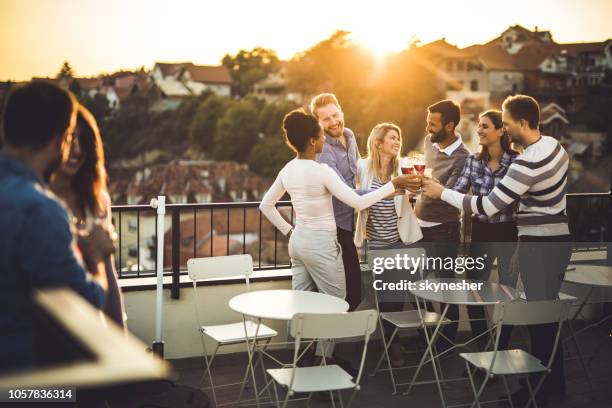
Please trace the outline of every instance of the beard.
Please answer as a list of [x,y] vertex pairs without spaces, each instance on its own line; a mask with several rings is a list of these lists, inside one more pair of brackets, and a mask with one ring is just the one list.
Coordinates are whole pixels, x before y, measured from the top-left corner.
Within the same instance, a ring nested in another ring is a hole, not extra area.
[[333,137],[341,137],[339,136],[343,135],[344,129],[344,122],[342,121],[340,121],[337,128],[335,129],[328,128],[326,129],[325,130],[326,133]]
[[507,134],[511,142],[516,143],[514,144],[522,145],[522,140],[520,136],[520,133],[516,132],[513,132],[509,130],[507,130]]
[[447,135],[443,127],[440,131],[436,132],[431,134],[431,142],[434,143],[439,143],[446,139]]

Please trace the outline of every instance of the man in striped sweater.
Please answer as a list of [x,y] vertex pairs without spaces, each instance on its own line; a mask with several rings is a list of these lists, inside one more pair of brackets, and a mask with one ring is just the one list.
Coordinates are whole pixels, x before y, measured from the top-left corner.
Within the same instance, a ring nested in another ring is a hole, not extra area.
[[[531,301],[556,299],[571,255],[571,245],[566,212],[567,177],[569,161],[567,153],[556,139],[541,135],[538,129],[540,113],[538,104],[533,98],[523,95],[509,97],[504,101],[502,119],[511,140],[523,146],[524,152],[510,166],[506,175],[491,192],[488,196],[477,196],[465,195],[442,186],[431,180],[423,180],[423,193],[431,198],[440,199],[458,208],[490,216],[495,214],[514,202],[518,201],[519,268],[527,299]],[[549,361],[556,333],[556,324],[529,326],[532,354],[545,363]],[[562,343],[560,341],[552,367],[552,373],[547,376],[538,395],[538,404],[546,402],[553,392],[562,395],[565,390]],[[529,394],[525,386],[513,395],[514,404],[521,406],[527,402]],[[533,376],[530,381],[535,385],[539,377]]]

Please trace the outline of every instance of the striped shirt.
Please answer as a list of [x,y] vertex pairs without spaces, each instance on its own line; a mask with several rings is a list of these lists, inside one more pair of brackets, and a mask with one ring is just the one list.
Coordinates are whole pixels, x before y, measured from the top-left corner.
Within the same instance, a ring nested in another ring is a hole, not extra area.
[[509,168],[507,173],[491,192],[485,196],[477,196],[465,195],[449,189],[444,189],[441,199],[458,208],[470,210],[476,214],[492,216],[518,200],[519,204],[517,225],[520,236],[552,236],[569,234],[566,211],[566,199],[569,159],[566,152],[556,139],[546,136],[542,136],[539,140],[526,148],[523,154],[519,155]]
[[[506,174],[511,164],[518,155],[504,152],[497,169],[493,171],[488,167],[486,158],[478,159],[473,153],[468,157],[461,173],[451,190],[466,194],[471,188],[472,194],[477,195],[484,196],[488,195]],[[492,223],[509,222],[515,220],[516,205],[510,205],[491,217],[481,214],[475,216],[482,222]]]
[[[395,200],[392,198],[379,201],[371,206],[368,211],[368,217],[366,225],[366,232],[369,246],[385,246],[399,241],[400,237],[398,229],[398,218],[395,206]],[[377,178],[373,178],[371,185],[371,189],[376,190],[385,185]]]

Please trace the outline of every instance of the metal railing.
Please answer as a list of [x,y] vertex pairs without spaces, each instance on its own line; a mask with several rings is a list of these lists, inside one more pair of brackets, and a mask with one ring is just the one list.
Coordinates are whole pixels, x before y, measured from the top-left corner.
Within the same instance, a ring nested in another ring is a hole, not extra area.
[[[232,202],[234,203],[166,204],[166,225],[170,226],[165,237],[164,260],[164,274],[173,276],[173,297],[178,297],[180,275],[186,273],[186,262],[188,258],[250,253],[253,257],[255,270],[265,270],[287,268],[291,266],[287,248],[288,241],[259,211],[259,202]],[[155,226],[157,216],[154,209],[147,205],[121,205],[112,207],[113,221],[119,236],[119,248],[115,256],[119,278],[154,277],[156,268],[157,240]],[[570,227],[577,250],[609,249],[612,214],[612,197],[609,193],[567,194]],[[290,201],[281,201],[276,205],[293,225],[294,212]],[[462,239],[464,251],[470,234],[463,232]]]

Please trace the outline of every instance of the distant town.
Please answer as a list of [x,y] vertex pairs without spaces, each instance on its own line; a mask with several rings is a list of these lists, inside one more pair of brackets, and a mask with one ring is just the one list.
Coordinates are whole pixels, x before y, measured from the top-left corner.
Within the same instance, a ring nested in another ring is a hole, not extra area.
[[[409,117],[401,114],[402,105],[378,109],[379,113],[366,119],[351,95],[359,95],[358,91],[345,91],[346,84],[337,78],[320,76],[305,71],[333,46],[350,50],[351,45],[342,41],[344,33],[340,32],[289,61],[279,61],[272,50],[256,49],[225,57],[222,66],[206,66],[185,62],[158,62],[150,69],[123,71],[92,78],[77,77],[67,62],[55,78],[32,78],[33,81],[53,81],[74,92],[94,113],[100,123],[105,141],[112,199],[115,204],[141,204],[158,194],[166,194],[170,203],[258,201],[267,189],[274,174],[291,156],[280,139],[280,120],[287,109],[306,104],[311,96],[320,91],[335,91],[345,106],[347,126],[356,128],[361,144],[375,122],[393,120],[412,134],[404,140],[404,152],[417,148],[426,104],[440,97],[452,98],[461,104],[462,118],[459,129],[468,147],[474,152],[478,145],[474,134],[478,113],[490,108],[499,108],[505,96],[524,92],[540,100],[542,108],[541,131],[561,140],[572,157],[571,191],[606,191],[609,187],[612,126],[609,116],[612,111],[612,39],[591,43],[560,44],[554,41],[551,32],[514,25],[489,42],[460,49],[442,39],[427,44],[413,43],[403,54],[410,57],[410,62],[401,62],[402,52],[391,63],[417,65],[433,82],[423,81],[429,92],[405,108],[422,110]],[[259,122],[249,130],[252,134],[226,142],[245,146],[243,150],[220,151],[219,134],[236,133],[222,124],[233,105],[246,122]],[[383,87],[403,86],[402,71],[390,68],[385,79],[362,78],[364,84],[375,81],[365,99]],[[6,95],[15,82],[1,82],[0,103]],[[253,148],[262,158],[253,157]]]

